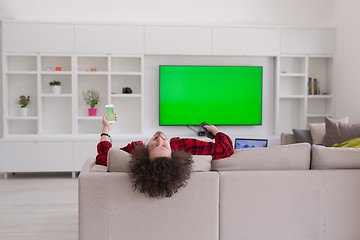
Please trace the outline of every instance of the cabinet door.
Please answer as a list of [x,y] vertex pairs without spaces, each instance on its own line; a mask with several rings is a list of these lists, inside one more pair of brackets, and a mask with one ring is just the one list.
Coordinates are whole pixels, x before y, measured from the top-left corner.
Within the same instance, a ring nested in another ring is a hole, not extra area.
[[143,26],[130,26],[108,25],[89,25],[86,24],[82,25],[75,25],[75,51],[78,53],[107,53],[130,54],[143,54],[144,50],[144,31]]
[[173,26],[169,27],[165,26],[149,26],[145,28],[145,54],[170,54],[193,55],[211,55],[211,27],[183,27]]
[[275,28],[246,28],[224,27],[213,27],[213,55],[246,55],[275,56],[278,54],[279,30]]
[[70,24],[51,24],[29,23],[3,23],[3,52],[19,52],[23,53],[30,52],[41,52],[45,53],[48,52],[55,53],[74,52],[74,25]]
[[282,54],[333,54],[333,38],[334,33],[332,29],[285,29],[287,28],[281,30],[281,35],[280,39],[281,41],[281,45],[280,50]]
[[5,172],[37,172],[72,171],[73,167],[73,142],[15,142],[2,142],[2,161],[1,170]]
[[99,141],[90,141],[86,142],[74,142],[74,171],[81,171],[83,165],[88,158],[95,158],[97,155],[97,145]]

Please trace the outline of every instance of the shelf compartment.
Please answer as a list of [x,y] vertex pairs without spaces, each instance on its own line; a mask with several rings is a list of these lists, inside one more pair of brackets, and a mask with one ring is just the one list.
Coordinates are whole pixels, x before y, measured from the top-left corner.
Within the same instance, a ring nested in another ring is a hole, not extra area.
[[9,134],[20,135],[31,135],[38,134],[38,123],[37,118],[28,118],[24,117],[22,118],[9,118],[8,121],[8,132]]
[[79,118],[78,123],[78,133],[81,134],[98,134],[100,137],[99,133],[101,133],[102,127],[102,122],[101,118],[94,117],[91,121],[90,119]]
[[102,117],[105,113],[105,107],[103,107],[107,104],[108,100],[108,80],[107,76],[87,75],[82,75],[78,77],[78,116],[88,116],[88,108],[90,108],[90,106],[86,104],[83,98],[83,91],[86,92],[87,90],[94,89],[98,91],[99,93],[99,98],[100,100],[98,105],[96,106],[97,110],[97,115]]
[[8,67],[4,70],[7,72],[17,72],[26,71],[24,72],[32,71],[36,72],[37,70],[37,56],[7,56],[6,59],[6,66]]
[[333,114],[333,110],[332,108],[333,104],[332,102],[332,98],[309,98],[307,102],[307,116],[310,117],[321,117],[328,116]]
[[93,72],[107,72],[108,70],[108,57],[96,56],[81,56],[83,57],[78,57],[78,61],[77,66],[78,64],[78,69],[76,69],[80,72],[86,72],[86,70],[91,73],[91,69],[94,68],[97,70]]
[[142,60],[141,57],[112,57],[111,60],[111,71],[114,72],[120,72],[118,73],[125,72],[136,72],[141,73],[142,64]]
[[280,73],[283,74],[305,74],[306,72],[306,58],[304,57],[292,57],[288,56],[290,57],[280,57]]
[[[50,72],[61,72],[65,71],[66,72],[71,72],[72,70],[72,65],[71,56],[41,56],[40,60],[41,62],[41,68],[39,68],[43,71]],[[61,71],[56,71],[56,67],[61,67]]]
[[312,57],[310,58],[309,59],[309,78],[311,77],[316,78],[320,87],[320,94],[325,94],[330,95],[333,93],[332,74],[333,64],[333,60],[330,58],[316,57]]
[[112,125],[112,129],[111,131],[115,134],[140,133],[142,132],[141,125],[141,120],[142,116],[141,111],[142,107],[141,106],[141,98],[115,98],[111,98],[114,109],[117,116],[117,122]]
[[279,81],[280,81],[279,90],[279,96],[286,96],[297,95],[301,95],[305,96],[306,94],[305,77],[297,77],[291,76],[287,76],[285,77],[281,77]]
[[[122,89],[125,87],[130,87],[132,90],[132,94],[141,94],[141,76],[133,75],[112,75],[111,78],[111,94],[122,94]],[[126,95],[132,95],[130,94],[123,94]]]
[[292,128],[293,129],[299,128],[302,129],[306,127],[306,119],[304,115],[303,114],[305,107],[305,99],[281,99],[279,102],[279,119],[278,117],[279,125],[279,132],[292,132]]
[[71,98],[55,97],[50,98],[43,98],[42,113],[43,125],[42,123],[43,129],[43,134],[72,134],[72,103]]
[[61,93],[70,94],[72,93],[72,83],[71,79],[72,77],[71,75],[43,74],[41,76],[41,92],[44,94],[48,94],[52,93],[50,84],[49,83],[55,80],[61,82]]
[[8,116],[12,117],[19,116],[18,110],[20,107],[20,105],[16,103],[21,95],[30,96],[30,102],[28,106],[29,110],[29,116],[38,116],[37,101],[37,75],[28,74],[24,75],[25,74],[12,74],[7,76],[7,82],[9,91],[8,92]]

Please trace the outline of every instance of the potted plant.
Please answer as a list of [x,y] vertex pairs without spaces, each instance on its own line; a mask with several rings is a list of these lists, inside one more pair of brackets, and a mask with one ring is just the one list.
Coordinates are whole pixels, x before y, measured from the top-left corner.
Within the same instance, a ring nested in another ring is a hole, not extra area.
[[54,80],[51,82],[49,82],[50,87],[51,85],[52,93],[55,94],[60,94],[61,92],[61,82],[59,81]]
[[20,116],[24,117],[28,116],[28,110],[27,106],[30,102],[30,96],[27,96],[27,97],[23,95],[22,94],[19,98],[19,100],[17,102],[20,106],[19,112]]
[[86,102],[86,104],[90,105],[90,108],[88,110],[89,116],[96,116],[96,110],[95,106],[99,103],[99,92],[94,89],[90,89],[86,91],[88,92],[82,92],[84,101]]

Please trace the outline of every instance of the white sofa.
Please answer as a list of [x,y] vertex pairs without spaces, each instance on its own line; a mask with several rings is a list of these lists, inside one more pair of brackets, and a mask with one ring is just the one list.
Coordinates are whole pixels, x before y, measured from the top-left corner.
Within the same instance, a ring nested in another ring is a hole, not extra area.
[[[208,171],[210,167],[201,168],[193,172],[186,187],[183,188],[171,198],[157,199],[150,199],[132,189],[126,169],[111,169],[114,161],[127,164],[122,159],[108,156],[109,170],[94,164],[95,159],[88,159],[83,168],[79,177],[79,240],[124,239],[135,240],[139,239],[204,240],[218,239],[223,240],[237,239],[256,240],[290,240],[342,240],[347,239],[352,240],[360,238],[360,169],[334,169],[340,166],[332,163],[326,170],[326,158],[334,151],[338,154],[338,149],[314,146],[304,143],[259,149],[236,150],[230,158],[212,161],[212,171]],[[360,151],[350,150],[352,155],[346,160],[351,162],[343,168],[360,168],[355,163],[360,161]],[[320,170],[310,170],[311,151],[318,151],[315,161],[321,162],[316,165]],[[340,151],[340,157],[348,157],[348,151]]]

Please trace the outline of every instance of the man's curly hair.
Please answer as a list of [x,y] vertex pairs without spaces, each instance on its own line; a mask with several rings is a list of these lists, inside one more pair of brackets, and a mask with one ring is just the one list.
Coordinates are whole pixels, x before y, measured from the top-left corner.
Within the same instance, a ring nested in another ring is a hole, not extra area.
[[134,154],[131,155],[130,168],[130,177],[134,190],[138,190],[143,193],[148,197],[153,198],[171,197],[175,193],[182,187],[186,186],[187,181],[190,177],[193,162],[192,157],[190,154],[180,151],[173,151],[171,158],[165,157],[159,157],[150,161],[147,147],[140,145],[135,148]]

